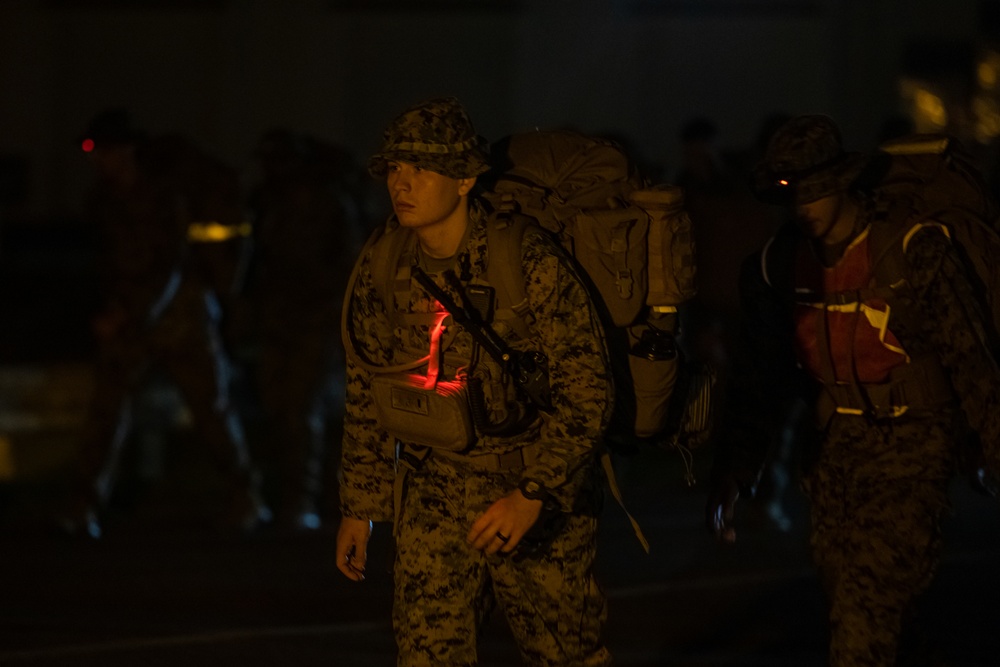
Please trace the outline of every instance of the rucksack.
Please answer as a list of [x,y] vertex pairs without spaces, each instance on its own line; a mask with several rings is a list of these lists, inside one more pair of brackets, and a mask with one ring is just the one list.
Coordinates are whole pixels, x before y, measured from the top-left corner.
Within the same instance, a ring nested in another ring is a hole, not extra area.
[[1000,352],[997,334],[1000,329],[1000,208],[972,158],[956,139],[939,133],[907,136],[884,142],[852,186],[875,201],[876,213],[888,223],[873,228],[873,248],[881,248],[875,255],[880,284],[891,284],[902,272],[903,245],[892,237],[903,233],[922,220],[945,224],[957,250],[970,270],[969,275],[986,316],[987,342],[995,352]]
[[[685,362],[674,340],[678,330],[677,308],[695,295],[696,264],[691,222],[684,208],[682,189],[668,185],[650,186],[640,175],[621,146],[614,141],[567,130],[515,133],[495,143],[491,150],[495,169],[481,179],[498,225],[505,217],[515,213],[528,216],[560,243],[573,260],[594,301],[604,325],[615,378],[615,408],[605,440],[616,451],[633,454],[644,444],[697,447],[708,439],[714,376],[707,367]],[[519,247],[498,250],[508,256],[497,263],[498,295],[508,292],[511,304],[524,300],[524,279],[520,274]],[[498,243],[491,238],[491,254]],[[514,321],[515,330],[525,326]]]

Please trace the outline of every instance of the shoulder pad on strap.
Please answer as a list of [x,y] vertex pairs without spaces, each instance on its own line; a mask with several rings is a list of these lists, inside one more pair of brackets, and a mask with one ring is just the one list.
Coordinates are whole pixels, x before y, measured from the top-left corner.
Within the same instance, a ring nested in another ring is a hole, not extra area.
[[486,281],[496,289],[497,299],[496,319],[505,323],[521,338],[529,337],[529,326],[532,316],[528,307],[522,264],[522,244],[526,230],[537,225],[533,219],[527,216],[505,211],[490,216],[486,224],[487,233],[488,261],[486,269]]

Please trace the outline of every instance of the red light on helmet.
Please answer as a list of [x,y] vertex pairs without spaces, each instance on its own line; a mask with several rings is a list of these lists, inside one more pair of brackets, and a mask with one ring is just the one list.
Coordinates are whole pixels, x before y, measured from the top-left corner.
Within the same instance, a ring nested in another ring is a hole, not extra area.
[[81,146],[83,152],[88,153],[92,152],[95,148],[95,143],[93,139],[87,138],[82,141]]

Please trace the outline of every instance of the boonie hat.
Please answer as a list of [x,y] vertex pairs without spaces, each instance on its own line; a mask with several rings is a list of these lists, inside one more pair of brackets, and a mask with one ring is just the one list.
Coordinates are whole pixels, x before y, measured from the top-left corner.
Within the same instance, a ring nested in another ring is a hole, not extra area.
[[455,97],[444,97],[426,101],[409,108],[393,120],[384,132],[382,147],[368,160],[368,170],[373,176],[380,177],[385,175],[387,162],[391,160],[409,163],[457,179],[474,177],[486,172],[490,168],[488,160],[489,145],[486,139],[476,134],[474,127],[465,109]]
[[868,159],[861,153],[843,151],[840,131],[832,119],[824,115],[802,115],[790,119],[777,130],[768,142],[764,157],[753,170],[751,187],[756,197],[763,201],[776,204],[804,204],[847,190],[860,173]]

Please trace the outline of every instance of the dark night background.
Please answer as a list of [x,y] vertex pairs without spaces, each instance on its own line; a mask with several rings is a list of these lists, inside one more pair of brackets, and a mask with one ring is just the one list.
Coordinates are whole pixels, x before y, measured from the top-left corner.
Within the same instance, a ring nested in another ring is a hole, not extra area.
[[[481,133],[492,140],[515,130],[567,126],[619,138],[650,176],[669,182],[683,166],[679,130],[696,116],[714,121],[719,155],[745,155],[771,113],[828,113],[840,123],[848,149],[870,150],[890,118],[904,117],[918,129],[958,135],[994,179],[1000,120],[1000,2],[978,0],[0,0],[0,577],[0,665],[321,664],[343,667],[391,664],[387,577],[375,575],[364,590],[347,584],[332,568],[333,526],[308,539],[247,544],[212,540],[184,523],[212,493],[201,488],[198,457],[179,436],[151,491],[126,475],[116,530],[98,544],[73,545],[50,539],[43,520],[70,466],[90,384],[92,344],[87,322],[97,302],[92,231],[82,221],[83,198],[92,176],[76,141],[90,117],[110,106],[127,106],[136,124],[151,132],[181,132],[238,170],[247,186],[257,177],[252,154],[261,132],[279,125],[343,145],[361,162],[376,148],[384,124],[412,102],[444,94],[460,97]],[[601,549],[612,605],[608,639],[623,665],[822,665],[825,641],[822,603],[804,549],[804,510],[794,493],[788,507],[795,526],[789,534],[749,530],[736,551],[720,552],[700,525],[702,488],[684,489],[676,459],[661,455],[647,465],[622,465],[627,495],[654,542],[654,556],[642,556],[613,505]],[[948,528],[954,540],[933,598],[938,628],[961,665],[998,665],[1000,523],[996,505],[956,484],[956,517]],[[484,664],[515,664],[499,624],[484,646]],[[699,453],[696,467],[703,471],[710,453]]]

